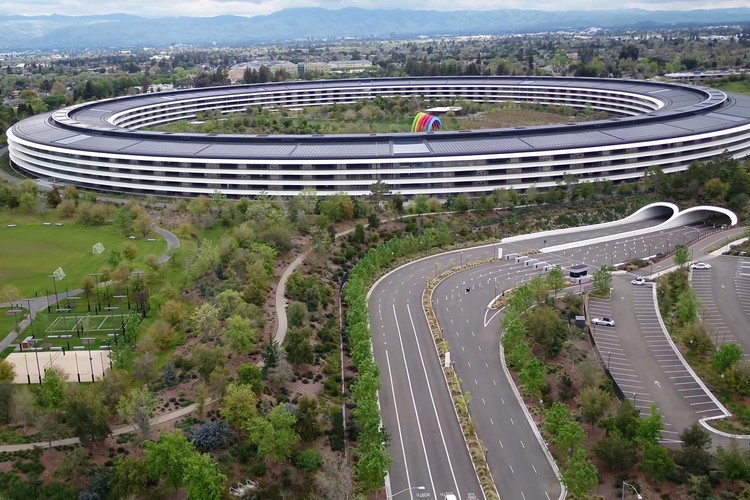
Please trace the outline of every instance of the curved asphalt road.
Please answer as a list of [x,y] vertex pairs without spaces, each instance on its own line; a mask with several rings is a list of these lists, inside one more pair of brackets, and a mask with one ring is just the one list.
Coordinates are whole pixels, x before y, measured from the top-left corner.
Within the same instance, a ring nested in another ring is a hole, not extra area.
[[[400,498],[441,498],[447,493],[457,493],[461,499],[481,496],[445,385],[436,351],[421,307],[421,294],[427,281],[447,269],[469,261],[492,257],[500,246],[507,253],[560,244],[573,238],[577,242],[610,234],[613,242],[533,256],[549,264],[568,266],[576,261],[596,265],[610,262],[613,253],[627,258],[646,257],[658,247],[703,231],[695,227],[686,227],[635,238],[617,239],[617,234],[634,227],[596,228],[569,235],[551,236],[546,239],[504,243],[438,255],[405,265],[382,278],[371,290],[369,308],[375,358],[381,368],[381,405],[384,424],[391,437],[391,456],[395,460],[390,475],[390,495],[405,490]],[[466,390],[472,393],[471,413],[480,439],[488,450],[489,465],[502,498],[537,499],[558,498],[562,490],[558,478],[499,363],[497,317],[485,307],[500,292],[524,282],[542,270],[513,261],[495,262],[460,272],[448,278],[435,289],[433,302],[439,323],[450,346],[454,367]],[[648,225],[641,222],[634,224],[642,228]]]

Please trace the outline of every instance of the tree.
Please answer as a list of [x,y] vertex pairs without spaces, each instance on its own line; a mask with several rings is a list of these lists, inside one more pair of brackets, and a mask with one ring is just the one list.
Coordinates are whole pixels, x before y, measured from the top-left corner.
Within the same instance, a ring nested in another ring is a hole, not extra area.
[[9,422],[13,414],[13,410],[15,402],[15,388],[13,384],[6,380],[0,381],[0,422],[5,423]]
[[605,413],[611,404],[611,398],[609,394],[597,387],[588,387],[582,389],[578,397],[578,402],[580,406],[581,417],[584,422],[588,423],[593,427]]
[[611,269],[607,266],[602,266],[592,275],[592,280],[595,294],[602,296],[608,296],[612,285],[612,274]]
[[185,305],[181,302],[171,299],[163,303],[161,307],[159,308],[158,317],[170,323],[174,327],[180,326],[184,320],[186,313]]
[[239,383],[249,385],[254,393],[259,394],[262,390],[263,371],[256,365],[247,363],[239,366],[237,370],[237,375]]
[[695,474],[697,475],[692,475],[688,478],[687,491],[690,496],[697,500],[701,500],[708,499],[711,495],[712,487],[707,474]]
[[145,492],[153,480],[152,475],[145,460],[140,460],[130,456],[116,457],[113,467],[110,469],[109,480],[109,490],[113,498],[129,498]]
[[263,343],[262,348],[261,355],[263,363],[263,370],[267,372],[268,370],[277,366],[279,361],[278,347],[278,343],[274,340],[269,338],[270,339]]
[[63,408],[66,422],[71,428],[76,436],[83,442],[101,441],[111,434],[108,421],[109,415],[102,396],[95,386],[88,386],[80,385],[71,389],[65,397]]
[[307,320],[307,309],[304,303],[295,301],[290,304],[287,308],[287,315],[288,323],[289,327],[302,327]]
[[715,370],[720,373],[723,374],[732,369],[741,359],[742,361],[743,353],[742,348],[736,344],[732,343],[728,343],[720,346],[718,350],[713,354],[712,361],[712,365]]
[[675,264],[681,269],[685,267],[689,261],[689,252],[686,246],[680,245],[675,248],[673,259]]
[[711,434],[696,422],[683,429],[679,436],[683,448],[689,447],[693,447],[701,449],[707,449],[711,443]]
[[733,482],[737,480],[746,480],[750,474],[750,465],[747,464],[747,459],[750,457],[747,451],[743,452],[740,448],[736,440],[732,440],[726,449],[721,446],[717,447],[716,455],[717,461],[726,478],[730,479]]
[[111,413],[115,412],[121,399],[128,394],[131,381],[129,374],[126,371],[118,369],[110,369],[105,372],[103,377],[97,384],[99,391],[103,398],[104,403]]
[[294,445],[301,439],[294,429],[296,422],[295,416],[288,412],[284,404],[275,406],[266,418],[256,417],[249,431],[250,441],[258,446],[258,454],[265,459],[269,459],[277,463],[285,462],[291,457]]
[[302,440],[306,442],[311,442],[318,438],[322,433],[322,427],[319,418],[318,405],[316,400],[305,396],[301,396],[298,401],[297,414],[296,429]]
[[128,241],[123,243],[121,249],[123,257],[128,261],[132,263],[135,259],[137,255],[137,247],[132,242]]
[[526,393],[533,397],[538,398],[541,394],[543,389],[546,385],[546,367],[543,361],[536,357],[534,357],[525,363],[519,375],[519,379],[521,382]]
[[289,329],[285,338],[284,345],[288,360],[295,365],[308,364],[314,362],[314,353],[311,341],[311,328],[308,326],[304,327],[297,327]]
[[556,299],[557,295],[561,290],[565,288],[566,284],[565,276],[563,271],[558,265],[549,271],[546,278],[547,284],[554,292],[554,298]]
[[149,352],[145,352],[133,360],[133,373],[135,378],[145,384],[149,384],[155,381],[158,375],[157,368],[157,360],[155,355]]
[[561,450],[569,454],[580,446],[580,444],[585,436],[585,434],[580,425],[575,420],[571,420],[563,423],[557,435],[556,443]]
[[544,429],[554,438],[556,438],[564,425],[573,419],[570,412],[566,406],[558,402],[554,402],[550,408],[547,411],[544,417]]
[[204,452],[217,449],[222,449],[229,445],[234,437],[228,423],[223,420],[218,421],[207,421],[200,425],[191,432],[189,439],[199,452]]
[[37,396],[37,403],[41,408],[48,409],[55,409],[60,408],[64,400],[65,380],[64,374],[58,368],[52,367],[45,371],[41,383],[38,387]]
[[0,291],[0,303],[12,303],[17,301],[21,299],[22,295],[20,291],[17,287],[13,285],[7,284]]
[[319,450],[312,449],[307,449],[300,453],[295,460],[295,465],[306,474],[312,473],[318,470],[323,464],[323,457]]
[[243,384],[229,384],[222,400],[222,414],[233,427],[243,432],[247,432],[254,420],[258,416],[257,407],[257,398],[251,386]]
[[154,417],[158,408],[159,402],[159,398],[147,388],[143,386],[133,390],[128,396],[123,398],[118,406],[118,413],[125,418],[126,421],[132,424],[137,436],[138,443],[149,439],[151,430],[151,421]]
[[14,365],[5,359],[0,359],[0,382],[12,382],[16,376],[15,367]]
[[219,326],[219,311],[216,307],[209,303],[203,303],[197,308],[190,317],[190,320],[194,330],[200,335],[204,337],[210,336]]
[[[524,315],[523,320],[528,333],[534,340],[538,344],[552,357],[557,356],[562,348],[566,331],[566,327],[556,309],[545,305],[530,310]],[[547,290],[545,285],[543,293],[543,297],[547,297]]]
[[226,357],[223,350],[220,348],[208,348],[201,345],[196,345],[192,350],[191,355],[191,359],[194,363],[199,374],[204,382],[208,382],[211,374],[217,369],[226,365]]
[[224,484],[227,480],[226,476],[220,469],[217,463],[206,453],[194,453],[187,456],[184,468],[184,476],[183,480],[186,492],[189,498],[212,500],[218,500],[223,498],[224,490]]
[[162,476],[164,480],[164,486],[169,489],[175,490],[183,484],[186,467],[186,457],[197,452],[192,444],[178,431],[166,433],[160,433],[159,442],[145,441],[143,446],[148,470],[152,476],[157,477]]
[[701,306],[699,301],[694,291],[690,287],[680,293],[676,305],[676,311],[678,319],[684,324],[688,324],[696,322]]
[[38,432],[37,434],[42,441],[49,443],[51,449],[53,441],[62,437],[68,433],[68,429],[63,420],[62,412],[56,409],[51,409],[46,411],[38,413],[34,421],[34,426]]
[[227,343],[232,349],[241,354],[245,354],[253,349],[257,334],[256,330],[253,328],[250,320],[238,315],[232,315],[227,320],[227,328],[224,332],[224,337]]
[[595,455],[611,470],[627,470],[636,461],[636,451],[635,444],[620,434],[619,431],[615,431],[596,442],[593,448]]
[[567,488],[569,494],[574,498],[584,498],[598,483],[598,473],[596,468],[588,459],[584,450],[578,448],[569,460],[567,468],[561,472],[562,479]]
[[55,477],[61,478],[68,482],[81,476],[88,476],[94,469],[96,465],[92,459],[91,453],[85,448],[78,446],[65,454],[55,469],[53,473]]
[[321,469],[315,475],[313,479],[313,488],[320,498],[325,498],[329,500],[346,500],[354,496],[354,484],[352,470],[346,461],[340,457],[334,457],[325,460]]
[[534,298],[538,306],[540,306],[546,302],[548,295],[549,291],[549,287],[546,280],[540,275],[537,275],[529,281],[527,285],[531,291]]
[[674,461],[668,449],[658,444],[649,443],[645,445],[643,452],[643,457],[641,465],[641,469],[652,478],[657,481],[662,481],[667,478],[674,468]]
[[664,426],[663,417],[658,412],[655,403],[652,403],[650,409],[651,411],[649,417],[640,420],[637,433],[638,441],[644,444],[656,444],[661,438],[661,432]]
[[131,212],[125,207],[120,207],[114,211],[112,218],[112,222],[115,227],[119,230],[122,235],[128,235],[131,230],[133,219]]

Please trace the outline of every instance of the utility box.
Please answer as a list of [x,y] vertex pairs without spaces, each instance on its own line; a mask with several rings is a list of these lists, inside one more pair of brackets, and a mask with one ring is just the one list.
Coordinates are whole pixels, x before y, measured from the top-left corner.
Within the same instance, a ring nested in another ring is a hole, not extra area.
[[587,265],[583,264],[577,264],[569,267],[569,277],[576,279],[581,278],[587,275]]

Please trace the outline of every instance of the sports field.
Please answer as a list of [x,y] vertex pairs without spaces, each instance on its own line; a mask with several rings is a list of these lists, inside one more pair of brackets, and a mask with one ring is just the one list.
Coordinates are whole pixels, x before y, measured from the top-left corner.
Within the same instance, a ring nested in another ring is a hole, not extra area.
[[123,333],[123,323],[129,312],[125,309],[121,315],[119,311],[113,314],[103,313],[98,314],[85,312],[85,307],[83,313],[69,312],[60,312],[42,313],[37,314],[31,326],[24,330],[20,340],[31,337],[35,340],[29,341],[40,351],[53,351],[63,349],[67,351],[87,349],[105,349],[121,340]]
[[86,382],[91,382],[102,378],[103,374],[109,369],[109,351],[93,350],[87,351],[56,352],[52,351],[42,352],[13,352],[6,359],[15,366],[15,374],[14,383],[24,384],[28,383],[37,384],[44,375],[45,370],[53,366],[63,371],[68,381],[73,382],[77,381]]
[[[51,275],[58,267],[62,267],[66,275],[64,279],[57,281],[57,291],[80,288],[83,277],[107,265],[109,251],[113,249],[120,250],[123,242],[130,241],[138,248],[133,268],[143,268],[142,260],[147,254],[162,255],[166,250],[166,242],[155,234],[132,240],[119,234],[115,228],[109,225],[101,226],[86,226],[75,223],[61,223],[52,215],[48,221],[37,221],[32,218],[1,214],[0,219],[0,283],[15,285],[25,297],[34,297],[35,293],[41,296],[45,294],[45,290],[50,294],[54,293]],[[105,252],[97,256],[92,253],[92,245],[102,242]],[[149,242],[148,237],[157,239]],[[15,227],[7,226],[15,223]]]

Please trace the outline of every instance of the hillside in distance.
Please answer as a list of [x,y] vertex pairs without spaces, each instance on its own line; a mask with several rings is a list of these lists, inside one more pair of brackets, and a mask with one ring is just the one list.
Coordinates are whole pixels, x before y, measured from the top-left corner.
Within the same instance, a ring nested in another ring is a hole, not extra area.
[[506,9],[482,11],[372,10],[357,8],[334,10],[319,8],[293,8],[262,16],[173,17],[147,18],[122,14],[91,16],[26,16],[0,15],[0,51],[51,50],[163,47],[171,44],[237,46],[266,42],[337,37],[405,37],[423,35],[497,34],[597,27],[604,28],[654,28],[681,25],[741,24],[750,22],[750,8],[679,11],[650,11],[634,9],[581,11],[551,11]]

